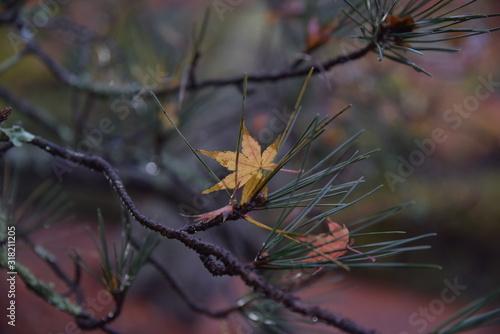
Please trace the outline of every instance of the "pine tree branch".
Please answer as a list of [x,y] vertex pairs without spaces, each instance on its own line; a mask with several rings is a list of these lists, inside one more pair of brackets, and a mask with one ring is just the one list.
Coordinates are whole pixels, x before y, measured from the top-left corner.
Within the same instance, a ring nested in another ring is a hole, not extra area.
[[38,245],[26,235],[22,235],[21,237],[25,242],[32,250],[36,254],[45,262],[56,276],[63,281],[68,288],[67,292],[60,294],[64,296],[68,296],[74,293],[78,304],[83,304],[83,295],[81,289],[79,285],[81,274],[80,266],[75,263],[75,276],[72,280],[64,271],[60,266],[56,259],[54,255],[49,252]]
[[365,334],[374,334],[379,332],[374,330],[366,329],[348,318],[344,318],[333,312],[314,305],[310,305],[304,302],[300,298],[273,285],[268,282],[254,271],[251,265],[243,264],[224,248],[195,238],[188,233],[159,223],[142,214],[128,194],[118,174],[108,162],[97,156],[90,156],[70,151],[43,138],[36,136],[29,143],[53,155],[103,174],[108,180],[113,190],[118,196],[130,215],[141,225],[160,234],[169,239],[176,239],[197,253],[201,258],[210,259],[210,261],[203,261],[206,269],[214,275],[221,275],[238,276],[250,287],[260,292],[266,297],[282,304],[290,310],[308,317],[314,317],[325,323],[338,328],[348,333]]
[[[56,262],[44,251],[34,251],[46,261],[52,270],[59,278],[63,280],[70,289],[76,289],[76,293],[78,305],[66,298],[67,293],[63,294],[55,291],[52,285],[39,280],[27,267],[17,262],[14,271],[17,273],[28,289],[32,291],[46,302],[52,305],[61,311],[73,316],[79,327],[83,329],[94,329],[98,328],[110,334],[118,334],[120,333],[107,327],[108,324],[119,316],[123,303],[123,299],[115,299],[115,310],[99,320],[95,318],[83,310],[82,303],[83,296],[78,292],[79,288],[72,285],[78,284],[79,278],[79,271],[77,271],[77,276],[74,281],[68,278]],[[6,261],[7,257],[0,248],[0,268],[8,268]],[[25,238],[23,238],[31,248],[37,246]]]
[[[310,67],[298,68],[291,67],[280,70],[277,70],[259,74],[248,74],[247,79],[248,83],[275,82],[291,78],[307,76],[311,70]],[[374,44],[368,44],[364,47],[348,54],[336,57],[322,63],[318,66],[314,68],[313,74],[318,74],[328,70],[338,65],[341,65],[363,57],[374,48]],[[242,86],[244,80],[242,75],[238,75],[238,76],[226,78],[209,79],[195,83],[191,83],[186,86],[186,90],[197,90],[212,87],[230,86],[233,85],[238,87]],[[161,96],[175,93],[179,90],[179,86],[175,86],[156,90],[154,95]]]
[[[67,85],[88,93],[97,97],[104,97],[128,94],[138,94],[142,92],[151,90],[159,97],[175,94],[181,90],[190,91],[199,90],[211,87],[234,86],[241,87],[243,83],[243,76],[239,75],[231,77],[223,78],[208,79],[200,81],[190,80],[186,83],[164,88],[142,87],[136,84],[125,86],[99,84],[84,80],[69,71],[50,57],[35,41],[30,41],[27,47],[25,54],[32,54],[38,57],[52,73],[54,76]],[[288,68],[257,74],[248,74],[247,79],[248,83],[274,82],[291,78],[307,76],[310,71],[310,67],[294,68],[296,67],[286,67]],[[328,70],[336,66],[361,58],[374,49],[375,45],[370,43],[364,47],[345,55],[341,55],[326,61],[320,64],[314,69],[313,74],[318,74]]]
[[118,295],[112,294],[115,304],[114,310],[110,312],[103,317],[99,319],[97,319],[85,313],[79,315],[74,318],[79,327],[83,329],[88,330],[100,328],[101,329],[106,328],[106,325],[117,319],[120,315],[122,311],[124,302],[125,300],[125,296],[123,292]]
[[[0,86],[0,98],[4,100],[8,104],[13,107],[18,111],[28,117],[32,119],[44,127],[51,132],[56,133],[63,138],[67,138],[71,134],[71,130],[67,127],[61,122],[53,115],[49,113],[44,109],[25,100],[21,99],[10,92],[7,88]],[[0,117],[0,124],[1,122],[1,115]]]
[[[223,318],[227,317],[230,313],[234,312],[240,309],[241,307],[236,305],[222,310],[216,311],[204,307],[197,304],[186,292],[172,276],[159,262],[150,256],[147,261],[147,262],[153,266],[168,283],[175,292],[182,298],[189,308],[198,313],[214,318]],[[141,245],[135,240],[133,240],[132,243],[137,250]]]

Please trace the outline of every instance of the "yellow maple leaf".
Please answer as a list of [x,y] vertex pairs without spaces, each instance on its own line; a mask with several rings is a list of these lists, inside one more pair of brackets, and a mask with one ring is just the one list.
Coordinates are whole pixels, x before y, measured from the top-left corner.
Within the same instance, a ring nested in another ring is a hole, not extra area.
[[[220,151],[210,152],[202,150],[196,150],[209,157],[214,159],[229,170],[233,172],[211,188],[207,189],[202,192],[204,194],[223,189],[237,189],[244,186],[241,203],[245,203],[259,186],[264,177],[263,170],[274,170],[278,165],[272,161],[276,157],[280,136],[269,146],[263,152],[260,145],[249,133],[244,124],[242,130],[241,152],[225,151]],[[265,195],[267,191],[265,188],[262,191]]]

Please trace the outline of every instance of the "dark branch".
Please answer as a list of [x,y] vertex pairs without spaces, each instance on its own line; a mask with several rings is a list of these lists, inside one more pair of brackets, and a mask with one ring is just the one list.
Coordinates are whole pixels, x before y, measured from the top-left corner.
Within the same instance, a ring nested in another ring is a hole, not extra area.
[[[109,181],[114,191],[121,200],[124,206],[135,220],[143,226],[159,233],[166,238],[177,240],[203,257],[210,257],[211,261],[206,267],[213,275],[222,274],[218,271],[223,268],[223,274],[240,276],[243,281],[250,287],[261,292],[264,296],[282,304],[292,311],[310,317],[315,317],[319,320],[349,333],[365,334],[370,333],[378,333],[374,330],[366,329],[349,319],[340,316],[323,308],[305,303],[296,296],[280,289],[267,282],[264,278],[254,272],[252,267],[239,262],[231,253],[219,246],[192,237],[189,233],[163,225],[143,215],[137,208],[125,189],[117,173],[107,161],[97,156],[89,156],[67,150],[41,137],[35,137],[30,143],[53,155],[78,164],[95,171],[102,173]],[[212,268],[215,260],[218,268]]]
[[32,250],[36,254],[43,260],[44,260],[57,277],[65,283],[69,290],[61,295],[67,296],[74,292],[77,300],[80,305],[83,300],[82,292],[79,286],[80,276],[81,273],[79,265],[75,263],[75,278],[71,279],[63,270],[60,266],[55,257],[46,250],[37,245],[26,235],[21,235],[21,237],[25,242]]
[[[247,76],[247,80],[249,83],[253,82],[257,83],[264,82],[273,82],[296,77],[302,77],[308,75],[310,71],[310,67],[305,67],[303,68],[286,68],[282,70],[272,71],[268,73],[258,74],[251,74]],[[347,55],[342,55],[327,61],[314,69],[313,74],[319,74],[322,70],[326,71],[335,66],[344,64],[363,57],[374,48],[374,44],[369,44],[364,47]],[[210,79],[186,86],[186,90],[196,90],[209,87],[215,87],[235,85],[239,87],[242,86],[244,79],[242,75],[230,78]],[[179,86],[156,90],[155,93],[158,96],[166,95],[178,92]]]
[[79,327],[83,329],[88,330],[99,328],[106,328],[106,325],[117,319],[121,313],[123,305],[125,298],[126,291],[122,291],[116,294],[112,294],[115,304],[115,309],[103,317],[99,319],[93,317],[86,313],[84,313],[74,318]]
[[[241,87],[243,83],[243,75],[226,78],[209,79],[202,81],[196,82],[192,76],[186,85],[180,84],[172,87],[160,88],[155,90],[135,84],[128,86],[110,86],[106,84],[97,84],[89,81],[85,81],[67,70],[55,61],[46,53],[32,40],[29,45],[28,51],[38,57],[57,78],[67,85],[87,92],[95,96],[104,97],[112,95],[133,94],[137,94],[145,89],[148,90],[153,90],[156,95],[160,97],[177,93],[182,89],[188,91],[204,89],[210,87],[233,86]],[[296,68],[292,67],[288,67],[284,69],[258,74],[249,74],[247,77],[248,83],[273,82],[291,78],[307,76],[311,67]],[[341,55],[320,64],[314,70],[313,74],[318,74],[324,71],[327,71],[335,66],[344,64],[363,57],[374,48],[374,44],[371,43],[360,49],[345,55]],[[194,65],[196,65],[197,57],[194,57],[191,65],[194,71]]]
[[[230,307],[224,310],[216,311],[203,307],[199,305],[191,298],[187,294],[180,286],[176,280],[170,274],[160,263],[150,256],[147,261],[150,264],[157,270],[168,283],[171,287],[185,302],[192,310],[196,312],[210,317],[217,318],[224,318],[231,313],[241,308],[237,306]],[[132,243],[137,250],[139,248],[139,244],[135,239]]]
[[24,100],[20,99],[11,93],[10,91],[3,87],[0,87],[0,98],[4,100],[18,111],[40,124],[50,131],[56,133],[58,133],[60,137],[67,137],[67,133],[69,133],[69,129],[62,125],[60,121],[50,113],[43,109]]

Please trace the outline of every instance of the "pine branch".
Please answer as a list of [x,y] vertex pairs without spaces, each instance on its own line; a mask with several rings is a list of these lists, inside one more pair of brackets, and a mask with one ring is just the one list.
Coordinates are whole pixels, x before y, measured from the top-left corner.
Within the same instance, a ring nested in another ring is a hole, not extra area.
[[[66,85],[88,93],[97,97],[104,97],[120,95],[128,95],[141,94],[148,91],[153,91],[156,96],[163,97],[177,93],[182,89],[186,91],[192,91],[204,89],[211,87],[233,86],[242,87],[243,83],[243,76],[239,75],[225,78],[206,79],[201,81],[189,80],[189,82],[169,87],[154,89],[150,87],[141,87],[136,84],[127,86],[123,86],[93,83],[82,79],[69,71],[50,57],[35,41],[30,41],[27,47],[25,54],[31,54],[36,56],[49,69],[52,74]],[[311,67],[298,68],[288,67],[287,68],[258,74],[249,74],[246,80],[250,83],[274,82],[292,78],[308,76]],[[326,61],[320,64],[314,69],[313,74],[323,73],[332,68],[361,58],[374,49],[375,45],[373,43],[369,43],[364,47],[345,55],[341,55]]]
[[83,301],[83,295],[79,284],[81,276],[81,267],[75,264],[75,277],[72,279],[66,274],[60,266],[55,256],[37,244],[26,235],[21,237],[25,242],[33,251],[36,254],[46,263],[55,275],[65,283],[69,290],[61,295],[68,296],[74,293],[76,297],[78,304],[81,304]]
[[[164,267],[156,260],[150,256],[146,261],[153,266],[163,277],[175,292],[182,298],[189,308],[198,313],[214,318],[225,318],[231,313],[239,310],[241,307],[237,305],[222,310],[216,311],[204,307],[197,304],[187,293]],[[136,240],[132,242],[136,249],[139,249],[140,245]]]
[[[3,100],[17,111],[32,119],[52,133],[57,133],[61,138],[70,139],[72,135],[71,130],[53,115],[49,113],[44,109],[25,100],[19,98],[13,94],[6,88],[0,86],[0,98]],[[0,124],[1,122],[1,116],[0,118]]]
[[36,135],[29,143],[52,155],[77,164],[103,174],[108,180],[113,190],[118,196],[129,213],[139,224],[168,238],[177,240],[194,251],[202,258],[209,258],[213,260],[203,262],[207,270],[215,275],[223,275],[238,276],[250,287],[260,292],[265,296],[283,305],[292,311],[310,317],[315,317],[320,321],[340,329],[348,333],[369,334],[379,333],[375,330],[366,329],[350,319],[342,317],[333,312],[314,305],[310,305],[304,302],[297,296],[280,289],[269,283],[261,276],[256,273],[251,266],[242,263],[226,250],[218,246],[193,237],[187,232],[169,227],[151,219],[140,212],[128,194],[120,178],[112,166],[105,160],[97,156],[90,156],[70,151]]

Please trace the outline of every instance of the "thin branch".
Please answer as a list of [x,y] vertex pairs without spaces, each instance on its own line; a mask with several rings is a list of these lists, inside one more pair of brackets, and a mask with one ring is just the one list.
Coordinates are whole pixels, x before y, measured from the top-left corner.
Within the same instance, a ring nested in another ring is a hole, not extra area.
[[[196,304],[196,302],[191,298],[187,294],[180,286],[176,280],[170,274],[158,261],[151,257],[149,257],[147,261],[150,264],[159,272],[168,283],[175,292],[179,295],[192,310],[196,312],[210,317],[217,318],[224,318],[231,313],[240,309],[241,307],[236,305],[223,310],[215,311]],[[139,248],[139,244],[136,240],[132,240],[133,246],[137,249]]]
[[136,208],[135,204],[128,194],[119,176],[110,164],[100,157],[81,154],[67,150],[43,138],[37,136],[29,143],[53,155],[78,164],[102,174],[107,178],[113,190],[117,194],[124,206],[135,220],[141,225],[159,233],[166,238],[175,239],[205,258],[211,258],[215,261],[203,262],[208,271],[215,275],[222,275],[239,276],[250,287],[260,292],[266,297],[282,304],[290,310],[308,317],[315,317],[319,320],[338,328],[348,333],[367,334],[379,333],[374,330],[366,329],[348,318],[344,318],[333,312],[304,302],[298,297],[271,284],[255,272],[253,267],[242,263],[226,250],[218,246],[193,237],[189,233],[166,226],[147,217]]
[[107,314],[103,318],[97,319],[85,313],[75,317],[75,320],[79,327],[86,330],[101,328],[101,329],[106,328],[106,325],[117,319],[121,313],[123,305],[125,298],[125,294],[126,293],[122,292],[118,294],[112,294],[113,298],[115,302],[115,309]]
[[21,61],[28,51],[28,48],[24,48],[24,49],[18,52],[9,58],[0,63],[0,74],[4,72]]
[[2,99],[18,111],[30,118],[34,120],[38,124],[42,125],[51,132],[58,133],[60,137],[67,139],[68,135],[71,134],[71,130],[64,125],[55,117],[49,113],[45,110],[37,106],[19,98],[12,94],[9,90],[5,88],[0,86],[0,98]]
[[[57,78],[67,85],[87,92],[98,97],[105,97],[114,95],[133,94],[137,94],[145,89],[146,91],[153,90],[156,96],[160,97],[177,93],[181,88],[187,91],[198,90],[213,87],[230,86],[234,85],[238,87],[242,86],[244,80],[242,75],[224,78],[209,79],[197,82],[191,79],[186,85],[181,84],[170,87],[155,89],[145,87],[141,87],[137,84],[126,86],[112,86],[103,83],[99,84],[84,80],[73,74],[54,60],[46,53],[34,42],[34,41],[30,41],[28,52],[37,56]],[[248,83],[256,82],[273,82],[291,78],[300,77],[308,75],[310,71],[310,67],[298,68],[287,68],[281,70],[277,70],[259,74],[248,74],[247,79]],[[321,65],[314,69],[313,74],[318,74],[323,71],[327,71],[335,66],[347,63],[363,57],[374,48],[374,43],[369,43],[364,47],[345,55],[341,55],[337,57],[321,63]],[[193,61],[198,60],[194,57]]]
[[[246,77],[248,82],[273,82],[296,77],[307,76],[311,70],[308,66],[304,68],[286,68],[282,70],[259,74],[250,74]],[[197,90],[210,87],[217,87],[234,85],[240,87],[242,86],[244,79],[242,75],[239,75],[234,77],[213,79],[204,80],[194,84],[190,84],[186,86],[186,90]],[[361,58],[373,49],[374,45],[373,44],[369,44],[362,48],[346,55],[342,55],[324,62],[319,66],[326,71],[336,66]],[[154,92],[158,96],[166,95],[174,93],[180,88],[177,86],[160,89]],[[318,74],[322,72],[319,67],[314,69],[313,74]]]
[[193,56],[188,69],[188,84],[191,86],[196,86],[196,68],[198,64],[199,60],[201,56],[201,53],[197,48],[194,52]]
[[[16,263],[15,271],[23,281],[28,288],[45,301],[62,311],[73,316],[79,327],[83,329],[90,329],[99,328],[108,333],[115,334],[119,334],[119,332],[112,330],[105,325],[117,318],[120,314],[124,299],[121,295],[117,296],[113,295],[115,302],[115,310],[101,319],[96,319],[84,311],[82,307],[82,294],[77,292],[76,295],[79,305],[77,305],[67,299],[65,295],[54,291],[52,286],[37,279],[37,277],[31,273],[29,269],[19,263]],[[37,249],[37,246],[24,236],[22,238],[30,247],[34,247],[34,252],[47,262],[56,275],[60,278],[71,288],[72,285],[78,284],[81,271],[77,270],[75,281],[69,279],[58,265],[45,250]],[[0,268],[7,268],[6,259],[8,258],[0,255]]]
[[55,275],[65,283],[69,290],[66,292],[60,294],[63,296],[68,296],[74,292],[78,303],[81,304],[83,297],[82,292],[79,286],[80,276],[80,267],[76,264],[75,274],[75,278],[71,279],[62,269],[56,260],[55,256],[33,242],[27,235],[21,235],[21,237],[25,242],[32,250],[36,254],[44,261],[46,262]]

